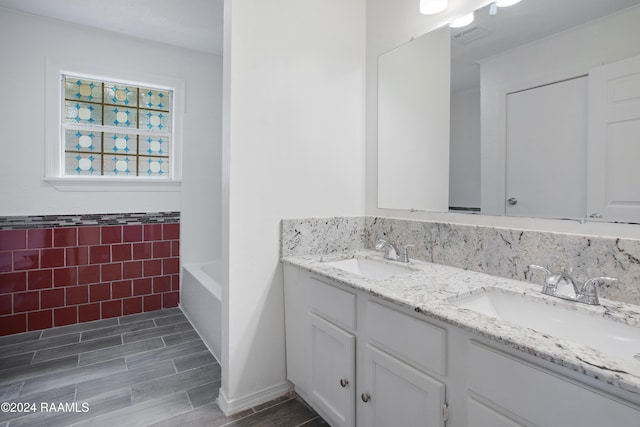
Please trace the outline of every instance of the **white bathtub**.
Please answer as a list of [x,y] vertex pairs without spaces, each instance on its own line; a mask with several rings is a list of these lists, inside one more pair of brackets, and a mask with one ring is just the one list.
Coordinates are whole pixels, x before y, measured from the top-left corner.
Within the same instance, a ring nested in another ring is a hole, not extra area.
[[218,260],[213,262],[183,265],[183,271],[181,297],[181,307],[183,312],[214,356],[219,362],[221,354],[221,307],[222,291],[220,283],[220,264]]

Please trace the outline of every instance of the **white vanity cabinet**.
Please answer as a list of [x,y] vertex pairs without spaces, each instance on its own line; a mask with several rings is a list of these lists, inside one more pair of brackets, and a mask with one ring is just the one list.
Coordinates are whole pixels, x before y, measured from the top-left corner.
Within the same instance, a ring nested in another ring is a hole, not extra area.
[[332,426],[381,427],[395,426],[486,427],[545,426],[640,426],[640,395],[514,349],[506,343],[501,344],[462,328],[412,312],[409,308],[395,304],[290,264],[285,264],[284,269],[287,375],[299,394]]
[[332,426],[385,427],[395,425],[406,427],[417,426],[444,426],[443,406],[445,402],[445,384],[442,380],[446,372],[446,331],[388,306],[365,294],[348,289],[298,267],[285,264],[285,315],[288,379],[295,384],[297,392]]

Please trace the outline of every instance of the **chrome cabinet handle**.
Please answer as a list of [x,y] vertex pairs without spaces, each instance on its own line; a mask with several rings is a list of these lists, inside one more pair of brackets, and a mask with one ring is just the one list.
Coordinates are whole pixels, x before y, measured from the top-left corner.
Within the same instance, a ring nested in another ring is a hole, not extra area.
[[514,206],[518,203],[518,199],[514,197],[512,197],[508,199],[507,202],[509,206]]
[[362,401],[366,403],[370,400],[371,397],[369,393],[363,393],[361,396]]
[[346,379],[340,379],[340,385],[342,388],[346,388],[349,383],[350,382]]

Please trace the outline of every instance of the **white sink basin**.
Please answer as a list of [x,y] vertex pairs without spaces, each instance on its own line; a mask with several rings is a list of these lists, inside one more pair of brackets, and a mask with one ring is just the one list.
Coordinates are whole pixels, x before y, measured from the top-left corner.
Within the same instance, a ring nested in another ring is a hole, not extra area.
[[410,268],[389,262],[373,260],[366,258],[350,258],[336,261],[325,262],[325,264],[348,272],[372,279],[384,279],[396,275],[409,273],[413,271]]
[[561,339],[584,345],[614,356],[627,360],[634,360],[637,364],[640,359],[640,328],[627,325],[610,320],[590,315],[579,311],[544,303],[533,298],[518,294],[505,292],[498,290],[489,290],[450,302],[454,305],[475,311],[485,315],[539,331]]

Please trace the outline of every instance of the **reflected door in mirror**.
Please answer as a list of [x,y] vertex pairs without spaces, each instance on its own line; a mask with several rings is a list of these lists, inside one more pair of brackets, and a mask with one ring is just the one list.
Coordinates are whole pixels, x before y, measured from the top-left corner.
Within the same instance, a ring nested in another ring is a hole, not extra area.
[[587,76],[577,78],[517,92],[507,95],[507,141],[506,214],[512,216],[551,218],[584,218],[586,214],[586,165],[587,143]]
[[589,215],[598,215],[610,221],[640,222],[640,55],[635,57],[598,67],[590,71],[589,152],[589,167],[588,172],[589,188],[588,209]]

